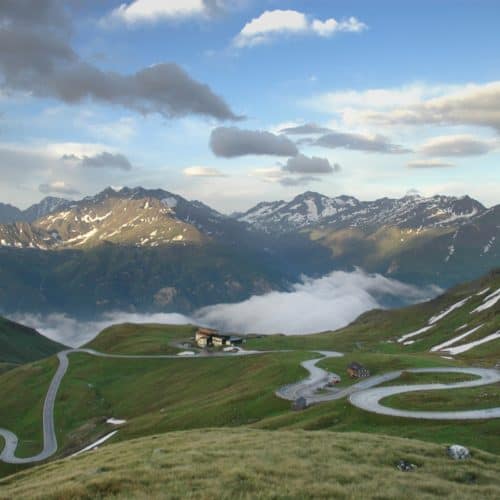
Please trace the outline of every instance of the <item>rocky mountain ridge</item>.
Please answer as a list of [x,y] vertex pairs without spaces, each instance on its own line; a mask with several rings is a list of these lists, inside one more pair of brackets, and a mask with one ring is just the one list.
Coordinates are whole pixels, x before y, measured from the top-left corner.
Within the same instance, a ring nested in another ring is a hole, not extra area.
[[72,205],[75,202],[62,198],[49,196],[44,198],[38,203],[32,205],[24,210],[18,208],[8,204],[0,203],[0,224],[6,224],[20,222],[26,222],[30,223],[49,214],[59,210],[62,210]]
[[318,193],[308,191],[297,196],[291,201],[262,202],[242,214],[236,214],[237,219],[266,232],[289,232],[311,227],[328,225],[337,229],[352,227],[373,229],[385,225],[390,225],[410,229],[440,227],[469,221],[473,218],[485,212],[486,208],[479,202],[467,196],[461,198],[438,195],[426,198],[416,195],[409,195],[399,199],[383,198],[372,201],[364,202],[350,196],[328,197]]
[[[359,230],[366,234],[388,227],[399,228],[402,235],[431,230],[443,231],[471,223],[489,212],[481,203],[467,196],[461,198],[438,195],[426,198],[414,194],[398,199],[386,198],[365,202],[350,196],[329,197],[310,191],[300,194],[290,201],[261,202],[244,213],[227,216],[198,201],[189,201],[178,195],[161,189],[125,188],[118,190],[108,188],[94,196],[75,201],[48,197],[24,211],[6,205],[10,214],[21,214],[13,224],[0,223],[0,246],[18,248],[36,248],[44,250],[66,248],[83,248],[107,243],[149,246],[179,243],[198,243],[208,238],[239,243],[259,233],[271,235],[290,234],[306,231],[338,231]],[[495,246],[496,234],[492,234],[488,240],[490,247]]]
[[[197,201],[190,202],[179,196],[163,190],[148,190],[141,188],[115,190],[108,188],[97,195],[73,202],[55,199],[51,200],[45,199],[37,207],[38,213],[45,213],[42,217],[36,219],[33,223],[21,222],[0,225],[0,246],[19,248],[35,248],[43,250],[52,250],[64,248],[85,248],[108,243],[155,247],[160,245],[173,244],[198,243],[207,238],[221,238],[229,235],[237,229],[242,230],[241,224]],[[36,210],[31,207],[31,214]]]
[[411,282],[427,283],[436,282],[446,285],[457,282],[457,276],[469,279],[500,265],[500,204],[488,209],[469,196],[457,197],[439,195],[428,197],[409,195],[399,199],[382,198],[374,201],[364,202],[349,196],[329,197],[313,192],[304,192],[290,201],[263,202],[244,213],[234,215],[238,220],[271,235],[303,234],[318,244],[330,250],[336,266],[347,270],[357,265],[368,271],[378,272]]

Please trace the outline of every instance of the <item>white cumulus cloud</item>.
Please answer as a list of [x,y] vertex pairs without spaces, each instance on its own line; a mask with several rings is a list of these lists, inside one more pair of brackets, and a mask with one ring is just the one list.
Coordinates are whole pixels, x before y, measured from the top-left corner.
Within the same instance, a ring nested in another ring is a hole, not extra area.
[[316,19],[309,19],[306,14],[293,10],[273,10],[271,11],[266,11],[246,24],[234,40],[234,45],[238,47],[249,47],[268,42],[281,35],[287,35],[310,34],[326,37],[331,36],[339,32],[360,32],[368,27],[353,16],[346,20],[338,21],[333,18],[327,19],[323,21]]
[[330,36],[337,32],[360,32],[366,29],[366,25],[354,17],[350,17],[349,19],[339,22],[333,18],[328,19],[324,21],[318,20],[313,20],[310,26],[314,32],[321,36],[326,37]]
[[164,19],[184,17],[188,17],[196,15],[203,15],[206,11],[206,7],[203,0],[136,0],[130,3],[123,3],[111,12],[110,19],[131,24],[147,22],[153,22]]

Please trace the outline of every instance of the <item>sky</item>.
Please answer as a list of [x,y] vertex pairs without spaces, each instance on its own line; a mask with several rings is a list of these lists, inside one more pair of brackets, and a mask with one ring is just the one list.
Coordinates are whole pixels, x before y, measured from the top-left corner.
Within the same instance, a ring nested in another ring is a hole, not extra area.
[[246,210],[258,202],[290,198],[309,189],[331,196],[346,194],[369,200],[386,196],[399,197],[414,189],[423,194],[471,195],[489,207],[500,202],[500,11],[497,0],[420,0],[414,3],[397,0],[127,0],[1,0],[0,11],[0,201],[24,208],[48,195],[75,198],[95,194],[106,187],[139,186],[165,189],[192,199],[198,199],[223,212]]

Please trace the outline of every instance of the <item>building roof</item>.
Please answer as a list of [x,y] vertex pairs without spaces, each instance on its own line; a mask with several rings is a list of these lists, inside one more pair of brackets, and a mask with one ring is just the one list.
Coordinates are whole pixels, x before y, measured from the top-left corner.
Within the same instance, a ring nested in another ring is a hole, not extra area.
[[206,335],[208,336],[213,335],[217,335],[218,333],[218,331],[217,330],[208,328],[204,328],[202,327],[197,329],[196,334],[202,335]]

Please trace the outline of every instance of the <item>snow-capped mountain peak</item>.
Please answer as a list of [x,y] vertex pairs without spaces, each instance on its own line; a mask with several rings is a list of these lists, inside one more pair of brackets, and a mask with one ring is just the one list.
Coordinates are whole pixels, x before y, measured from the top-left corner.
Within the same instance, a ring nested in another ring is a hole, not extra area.
[[235,226],[246,232],[246,226],[214,210],[198,201],[191,202],[180,196],[161,189],[149,190],[141,187],[133,188],[125,188],[118,189],[107,188],[94,196],[89,196],[74,202],[52,198],[47,198],[37,205],[38,213],[42,215],[30,224],[26,222],[12,224],[0,225],[0,246],[4,247],[49,249],[70,248],[80,248],[110,243],[137,246],[158,246],[194,242],[198,243],[214,237],[224,238],[227,234],[234,236]]
[[399,199],[382,198],[371,202],[363,202],[353,197],[344,195],[332,198],[310,191],[297,196],[289,202],[280,201],[260,203],[246,212],[237,216],[238,220],[246,222],[259,229],[269,232],[288,232],[309,227],[328,225],[338,228],[349,227],[367,227],[372,228],[384,225],[393,225],[402,228],[414,228],[443,225],[467,220],[486,211],[483,205],[469,197],[458,198],[439,195],[427,198],[411,194]]
[[238,216],[238,220],[246,222],[258,228],[268,232],[276,230],[281,231],[293,230],[297,229],[318,223],[355,207],[360,203],[356,198],[348,196],[342,196],[331,198],[315,192],[308,191],[297,196],[289,202],[282,201],[272,202],[264,202],[260,203],[248,211]]

